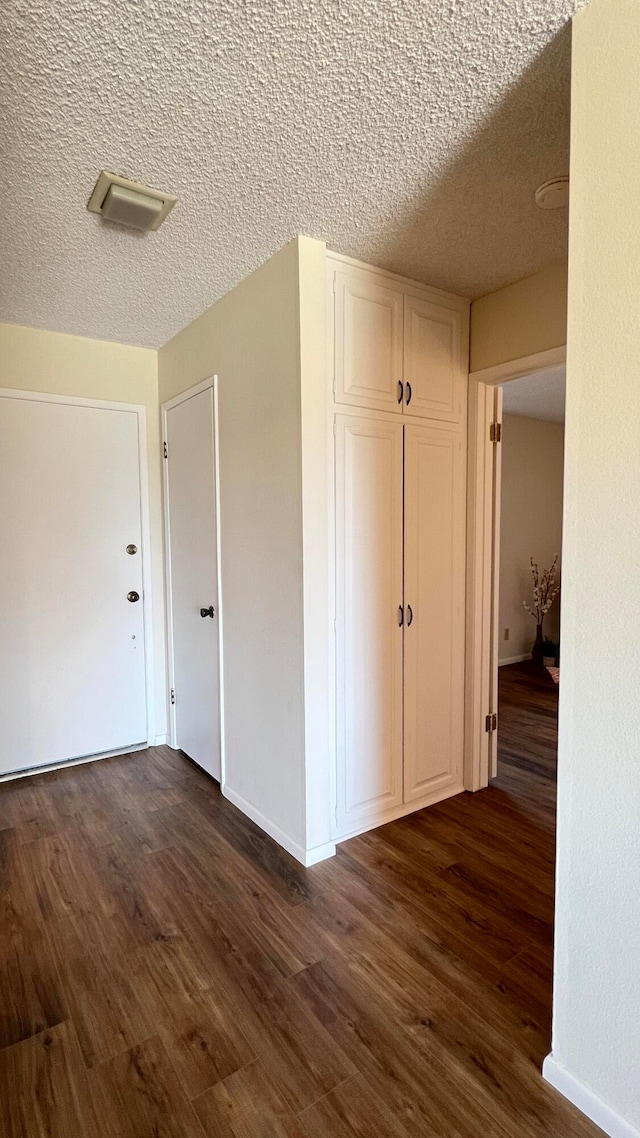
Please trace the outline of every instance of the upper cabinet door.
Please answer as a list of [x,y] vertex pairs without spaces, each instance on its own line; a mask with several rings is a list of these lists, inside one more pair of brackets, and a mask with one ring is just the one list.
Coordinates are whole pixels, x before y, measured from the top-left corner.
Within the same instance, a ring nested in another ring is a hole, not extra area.
[[449,309],[413,296],[404,296],[404,361],[405,409],[408,414],[459,423],[464,417],[466,405],[466,353],[463,348],[462,337],[466,322],[463,312]]
[[337,402],[402,414],[402,399],[401,388],[403,361],[403,294],[401,289],[377,282],[368,274],[336,271],[334,277],[335,356],[335,398]]

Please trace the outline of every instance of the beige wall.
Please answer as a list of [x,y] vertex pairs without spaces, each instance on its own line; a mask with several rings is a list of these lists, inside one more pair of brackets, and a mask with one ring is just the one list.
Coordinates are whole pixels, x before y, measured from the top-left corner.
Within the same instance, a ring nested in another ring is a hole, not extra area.
[[[499,660],[504,661],[530,652],[536,630],[535,621],[523,608],[522,602],[525,598],[531,604],[531,576],[528,559],[532,556],[542,570],[550,565],[555,553],[561,554],[564,432],[563,424],[519,416],[504,414],[503,420],[502,448]],[[552,639],[557,639],[559,607],[557,599],[544,622],[544,633]],[[504,640],[504,629],[509,627],[509,641]]]
[[[313,556],[314,534],[303,523],[303,436],[306,462],[312,466],[317,480],[304,482],[308,518],[316,508],[326,536],[326,418],[313,387],[325,388],[318,362],[324,367],[324,246],[297,238],[174,338],[159,352],[159,400],[164,401],[214,373],[218,376],[219,479],[221,543],[221,585],[223,613],[225,793],[279,838],[303,851],[308,849],[305,753],[309,725],[305,719],[305,687],[326,683],[321,674],[326,658],[305,650],[305,614],[315,623],[312,634],[318,642],[318,613],[313,614],[314,589],[326,590],[326,566],[318,565],[319,579],[304,592],[303,555]],[[311,834],[314,845],[328,840],[329,808],[326,800]],[[326,736],[326,692],[319,691],[315,725]],[[327,768],[326,747],[321,737],[314,740]],[[308,382],[302,383],[302,359],[308,371]],[[319,423],[324,436],[320,458]],[[301,300],[308,287],[310,306]],[[318,289],[323,303],[317,310]]]
[[638,128],[638,46],[640,42],[640,6],[636,0],[594,0],[575,17],[573,35],[569,286],[562,637],[563,647],[560,693],[557,876],[554,993],[553,1057],[544,1072],[585,1108],[597,1114],[609,1134],[640,1134],[640,1095],[638,1021],[640,1006],[640,764],[639,688],[640,660],[640,527],[638,519],[640,476],[640,394],[638,352],[638,299],[640,295],[640,226],[637,221],[640,178],[640,132]]
[[566,345],[567,303],[567,265],[565,261],[556,261],[540,272],[477,300],[471,304],[470,370],[475,371],[561,346]]
[[0,387],[109,401],[143,404],[147,411],[148,468],[150,505],[152,594],[156,736],[162,738],[166,732],[166,683],[163,579],[160,448],[158,404],[157,353],[151,350],[13,325],[0,324]]

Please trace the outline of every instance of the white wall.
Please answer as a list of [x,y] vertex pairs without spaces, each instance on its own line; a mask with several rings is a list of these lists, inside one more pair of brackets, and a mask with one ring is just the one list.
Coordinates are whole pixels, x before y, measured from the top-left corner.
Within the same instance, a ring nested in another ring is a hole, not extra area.
[[155,351],[116,343],[44,331],[16,325],[0,324],[0,387],[53,394],[146,405],[151,540],[151,562],[156,738],[164,742],[167,728],[165,642],[164,616],[160,446],[158,400],[157,355]]
[[[561,554],[564,432],[563,424],[504,413],[502,439],[499,625],[499,660],[504,661],[530,652],[536,631],[535,621],[523,608],[523,599],[532,604],[532,582],[529,563],[531,555],[538,563],[540,571],[549,566],[555,553]],[[552,639],[557,639],[559,606],[557,598],[544,621],[544,634]],[[504,629],[509,628],[509,641],[504,639]]]
[[557,885],[553,1055],[544,1072],[613,1134],[640,1134],[640,685],[640,393],[638,347],[640,272],[638,81],[640,32],[640,6],[636,0],[593,0],[574,20],[573,51],[565,502],[562,635],[563,649],[560,701]]
[[[223,614],[225,793],[297,856],[329,839],[329,806],[326,782],[327,757],[326,624],[324,630],[324,656],[320,642],[320,614],[314,610],[326,589],[326,565],[316,564],[317,574],[302,575],[305,557],[311,571],[318,546],[312,526],[324,527],[324,548],[326,552],[326,420],[323,399],[314,394],[317,384],[324,388],[324,330],[324,245],[297,238],[164,346],[159,353],[159,400],[164,401],[214,373],[218,375],[218,412],[221,544],[221,590]],[[314,480],[303,480],[303,464],[316,470],[322,431],[322,462]],[[315,697],[313,718],[305,718],[305,694]],[[306,746],[318,761],[306,766]],[[309,642],[305,644],[305,615],[309,622]],[[308,827],[306,799],[312,800]],[[322,289],[318,316],[317,292]],[[303,528],[303,504],[308,522]]]

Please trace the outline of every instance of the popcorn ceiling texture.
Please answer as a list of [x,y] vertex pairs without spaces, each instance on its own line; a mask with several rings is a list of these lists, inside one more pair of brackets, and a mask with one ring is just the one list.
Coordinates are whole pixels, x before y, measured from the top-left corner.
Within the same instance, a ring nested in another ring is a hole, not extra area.
[[[566,251],[567,214],[538,211],[532,197],[539,182],[568,172],[569,24],[576,0],[117,0],[4,0],[0,13],[2,132],[0,138],[0,320],[157,348],[300,231],[326,240],[331,248],[474,298],[537,270]],[[101,167],[178,194],[179,202],[160,232],[148,236],[111,226],[84,209]]]

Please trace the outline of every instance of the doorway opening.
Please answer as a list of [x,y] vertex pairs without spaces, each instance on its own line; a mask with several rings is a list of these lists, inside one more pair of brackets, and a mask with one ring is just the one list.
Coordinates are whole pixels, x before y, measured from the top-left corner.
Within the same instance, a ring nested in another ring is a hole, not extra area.
[[507,382],[502,388],[500,447],[496,459],[496,497],[494,527],[494,548],[496,589],[494,596],[493,651],[497,661],[497,718],[492,775],[499,787],[530,793],[546,808],[546,822],[555,830],[555,793],[557,758],[557,716],[561,663],[560,631],[565,393],[565,364]]

